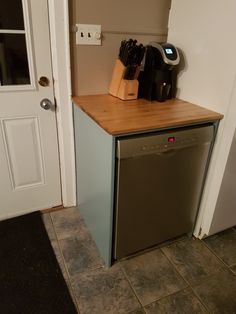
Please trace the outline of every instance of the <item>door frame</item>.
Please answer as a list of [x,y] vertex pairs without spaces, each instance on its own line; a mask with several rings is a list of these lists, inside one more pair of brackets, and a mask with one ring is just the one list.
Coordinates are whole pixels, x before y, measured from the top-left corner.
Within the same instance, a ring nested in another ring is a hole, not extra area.
[[220,123],[210,163],[206,180],[198,215],[196,223],[194,232],[194,236],[201,239],[207,236],[212,235],[211,225],[214,217],[217,201],[220,193],[220,190],[225,170],[230,151],[231,146],[234,138],[234,134],[236,129],[236,109],[235,105],[236,101],[236,73],[232,86],[229,102],[225,110],[224,119]]
[[69,16],[68,1],[64,0],[48,0],[49,21],[50,29],[51,50],[52,60],[52,70],[54,81],[54,91],[57,105],[56,116],[58,132],[59,155],[60,159],[61,186],[62,196],[62,205],[65,207],[76,206],[76,183],[75,160],[74,135],[72,102],[71,93],[71,81],[70,58],[69,26]]

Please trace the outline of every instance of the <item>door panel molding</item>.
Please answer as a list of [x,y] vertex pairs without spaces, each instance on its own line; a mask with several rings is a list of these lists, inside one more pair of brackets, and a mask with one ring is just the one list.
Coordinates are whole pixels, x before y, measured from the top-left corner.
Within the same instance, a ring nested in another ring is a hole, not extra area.
[[[39,119],[36,117],[16,117],[18,118],[2,119],[2,123],[3,137],[6,155],[12,187],[13,190],[18,190],[24,188],[35,187],[39,185],[45,184],[45,175],[42,148],[42,143],[39,128]],[[24,134],[24,142],[22,142],[22,134]],[[27,149],[27,155],[25,153]]]

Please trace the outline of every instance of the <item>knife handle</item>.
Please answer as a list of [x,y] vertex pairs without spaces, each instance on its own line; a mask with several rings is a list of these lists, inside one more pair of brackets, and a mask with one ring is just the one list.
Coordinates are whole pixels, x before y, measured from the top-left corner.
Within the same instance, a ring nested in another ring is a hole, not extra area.
[[135,76],[137,66],[135,65],[128,65],[126,68],[124,76],[124,79],[129,80],[135,79],[134,78],[134,74]]

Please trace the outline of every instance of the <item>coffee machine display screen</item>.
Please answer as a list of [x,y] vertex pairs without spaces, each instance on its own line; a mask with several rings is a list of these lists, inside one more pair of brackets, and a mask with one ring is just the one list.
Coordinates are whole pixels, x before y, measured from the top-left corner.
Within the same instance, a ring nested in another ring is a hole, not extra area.
[[173,54],[173,50],[170,48],[165,48],[166,54],[171,55],[169,54]]
[[[173,45],[169,44],[165,44],[162,46],[164,54],[167,59],[168,60],[169,60],[173,61],[177,59],[178,55],[177,56],[177,51]],[[167,62],[168,64],[168,61]]]

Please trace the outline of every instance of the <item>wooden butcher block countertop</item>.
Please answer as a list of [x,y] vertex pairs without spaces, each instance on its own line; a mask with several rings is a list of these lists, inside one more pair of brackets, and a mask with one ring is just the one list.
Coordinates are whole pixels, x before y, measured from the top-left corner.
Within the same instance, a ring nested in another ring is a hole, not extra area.
[[112,135],[120,135],[125,134],[165,128],[179,126],[194,124],[219,120],[223,118],[223,115],[185,101],[177,99],[172,99],[164,102],[150,101],[144,99],[140,99],[128,101],[123,101],[110,95],[93,95],[89,96],[78,96],[73,97],[73,102],[78,106],[99,125],[108,133]]

